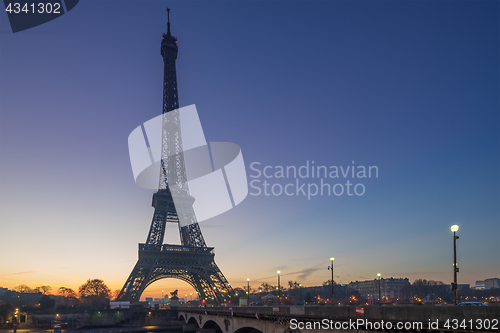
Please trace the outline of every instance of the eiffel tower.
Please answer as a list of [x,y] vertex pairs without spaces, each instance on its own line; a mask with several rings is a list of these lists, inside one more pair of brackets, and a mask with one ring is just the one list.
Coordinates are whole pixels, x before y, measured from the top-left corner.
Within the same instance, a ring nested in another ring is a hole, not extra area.
[[[180,118],[177,112],[179,108],[175,62],[178,54],[177,40],[170,32],[169,10],[167,7],[168,16],[167,31],[163,36],[161,44],[161,52],[164,62],[163,103],[163,115],[169,113],[169,124],[163,116],[162,143],[162,157],[158,192],[153,195],[152,205],[155,209],[146,243],[139,245],[139,259],[118,295],[117,300],[128,300],[137,302],[146,288],[155,281],[165,278],[175,278],[185,281],[193,287],[201,299],[211,299],[220,304],[225,302],[232,292],[230,285],[214,261],[214,247],[207,247],[192,207],[195,199],[189,195],[189,190],[187,185],[180,129]],[[167,222],[179,224],[181,245],[163,244],[164,236]],[[175,205],[172,194],[175,190]]]

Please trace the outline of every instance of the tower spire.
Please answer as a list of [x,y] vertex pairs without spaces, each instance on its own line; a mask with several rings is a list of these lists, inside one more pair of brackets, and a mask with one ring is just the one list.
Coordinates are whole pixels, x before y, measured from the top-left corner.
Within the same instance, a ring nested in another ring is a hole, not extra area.
[[169,16],[170,8],[167,7],[167,35],[171,35],[170,26]]

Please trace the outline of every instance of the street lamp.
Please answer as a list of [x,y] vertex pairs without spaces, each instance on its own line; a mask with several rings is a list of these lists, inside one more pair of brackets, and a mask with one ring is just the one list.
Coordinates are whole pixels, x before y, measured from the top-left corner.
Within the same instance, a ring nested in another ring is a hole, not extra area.
[[453,233],[454,245],[454,260],[453,264],[454,270],[454,282],[452,288],[452,289],[454,293],[454,303],[455,307],[457,304],[457,291],[458,287],[457,282],[457,274],[459,270],[457,266],[456,249],[456,241],[459,237],[460,236],[456,236],[456,232],[460,229],[458,225],[454,225],[450,228]]
[[277,275],[278,279],[278,303],[279,301],[278,305],[280,302],[281,296],[280,281],[280,273],[282,272],[278,271],[277,270],[278,277]]
[[377,274],[378,278],[378,302],[380,306],[381,304],[381,274],[379,273]]
[[299,283],[299,288],[300,298],[300,302],[302,305],[302,294],[301,290],[302,288],[302,284]]
[[250,279],[248,277],[247,280],[247,306],[251,305],[250,304],[249,300],[250,294],[249,283]]
[[333,275],[334,261],[334,257],[332,257],[330,258],[331,264],[332,265],[328,267],[328,270],[331,270],[331,285],[332,303],[332,307],[334,304],[334,286],[333,282],[334,277]]

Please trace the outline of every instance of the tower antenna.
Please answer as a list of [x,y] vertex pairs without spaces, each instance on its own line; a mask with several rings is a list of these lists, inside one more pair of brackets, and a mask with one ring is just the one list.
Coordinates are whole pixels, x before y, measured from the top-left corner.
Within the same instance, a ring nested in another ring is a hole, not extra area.
[[167,34],[170,35],[171,35],[170,28],[170,23],[169,18],[170,8],[167,7]]

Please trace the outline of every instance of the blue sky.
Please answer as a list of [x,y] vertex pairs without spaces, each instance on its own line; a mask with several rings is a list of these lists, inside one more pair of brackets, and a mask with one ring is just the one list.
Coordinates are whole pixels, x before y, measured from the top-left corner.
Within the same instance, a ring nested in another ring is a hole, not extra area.
[[[153,212],[151,205],[152,192],[135,186],[128,157],[127,138],[132,129],[161,113],[162,81],[161,34],[166,31],[166,6],[171,8],[172,33],[178,38],[179,53],[177,67],[180,106],[196,104],[207,140],[235,142],[241,147],[248,175],[253,174],[250,163],[299,167],[309,161],[325,166],[376,165],[380,176],[362,181],[367,190],[363,196],[316,196],[309,200],[302,196],[248,196],[238,207],[200,224],[208,245],[216,248],[216,261],[233,286],[243,285],[249,277],[253,283],[276,283],[276,270],[281,270],[285,280],[296,280],[306,285],[318,285],[329,278],[329,258],[334,255],[336,280],[343,283],[383,276],[436,279],[448,283],[452,281],[452,224],[460,225],[458,246],[459,284],[500,276],[499,243],[500,234],[499,3],[495,1],[308,1],[280,2],[81,1],[70,13],[40,26],[13,35],[5,13],[0,15],[0,254],[0,286],[11,287],[21,284],[76,287],[89,278],[103,278],[113,290],[121,288],[137,259],[137,244],[146,240]],[[158,296],[162,289],[180,288],[182,293],[191,290],[185,283],[162,279],[143,293]],[[177,227],[169,226],[166,239],[171,242],[178,240]],[[289,180],[269,179],[284,186]]]

